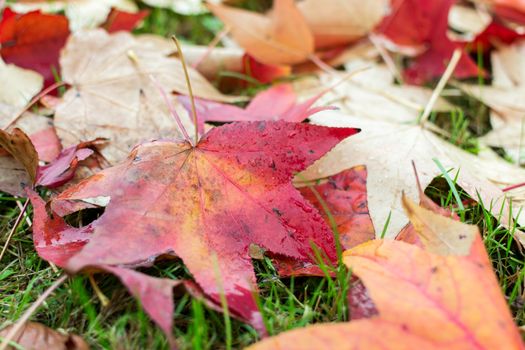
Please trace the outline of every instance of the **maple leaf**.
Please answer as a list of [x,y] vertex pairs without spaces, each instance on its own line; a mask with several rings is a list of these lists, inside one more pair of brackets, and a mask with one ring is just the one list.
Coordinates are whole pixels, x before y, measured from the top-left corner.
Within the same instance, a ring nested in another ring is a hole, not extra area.
[[[325,183],[308,185],[299,189],[304,198],[317,208],[327,223],[337,234],[342,249],[349,249],[359,244],[375,238],[375,231],[368,210],[367,201],[366,180],[367,172],[365,166],[358,166],[329,177]],[[280,276],[325,276],[325,272],[320,269],[317,265],[280,257],[274,256],[273,262]]]
[[149,15],[149,10],[143,10],[136,13],[133,13],[122,11],[115,9],[111,9],[111,11],[108,15],[106,21],[100,26],[105,29],[110,33],[121,31],[131,31],[137,27],[143,19]]
[[264,64],[256,60],[255,58],[248,54],[245,54],[242,59],[243,65],[243,73],[251,77],[264,84],[270,83],[278,78],[289,76],[291,72],[291,67],[284,65],[274,65]]
[[[440,221],[436,216],[429,217],[425,212],[421,212],[420,208],[426,209],[444,217],[445,218],[459,221],[460,219],[458,215],[447,208],[441,207],[424,194],[424,189],[420,188],[418,182],[418,187],[420,202],[419,207],[404,196],[402,198],[405,211],[410,219],[409,223],[396,235],[395,240],[415,245],[422,248],[426,247],[434,252],[444,249],[456,248],[452,243],[458,243],[457,240],[461,236],[458,246],[464,246],[465,242],[470,243],[473,241],[469,239],[468,233],[472,232],[473,227],[468,225],[457,225],[449,220]],[[352,320],[367,318],[378,315],[379,313],[366,288],[359,279],[352,283],[348,292],[349,310],[349,314]],[[451,232],[456,231],[456,236],[450,236],[457,241],[453,242],[449,239],[441,234],[441,230]],[[429,233],[421,232],[428,229],[423,225],[429,225],[429,229],[434,230]],[[435,223],[442,223],[443,226],[435,225]],[[466,229],[467,233],[463,233]]]
[[[357,129],[343,128],[330,128],[283,122],[256,122],[250,123],[235,123],[211,129],[194,148],[187,142],[167,140],[154,141],[137,146],[123,163],[104,170],[59,194],[51,203],[51,207],[58,214],[49,219],[42,204],[33,198],[35,206],[39,206],[34,218],[34,235],[49,238],[43,242],[46,246],[39,249],[39,254],[44,258],[60,256],[53,261],[73,273],[90,266],[138,266],[150,263],[159,255],[173,253],[181,258],[207,296],[218,304],[223,291],[233,315],[248,321],[261,332],[264,328],[252,294],[255,284],[255,278],[248,250],[252,242],[272,253],[304,261],[315,262],[310,244],[316,244],[332,261],[336,261],[335,247],[331,231],[315,208],[305,201],[291,183],[292,174],[305,168],[341,140],[355,133]],[[79,228],[67,227],[59,215],[65,215],[83,208],[93,206],[90,201],[101,197],[110,199],[103,215],[87,226]],[[61,246],[61,241],[67,241],[67,237],[73,237],[68,248]],[[155,287],[150,287],[148,298],[155,298]],[[64,251],[72,252],[70,257],[64,257]],[[58,241],[51,237],[61,237]]]
[[70,181],[74,176],[80,161],[85,160],[97,152],[97,147],[106,142],[102,139],[97,139],[95,140],[81,143],[77,145],[66,148],[51,162],[47,165],[39,166],[36,184],[50,188],[58,187]]
[[[301,181],[326,177],[351,167],[363,164],[367,167],[368,204],[376,234],[383,232],[384,225],[388,222],[385,232],[386,237],[393,238],[408,221],[398,204],[403,190],[411,198],[417,199],[419,195],[411,163],[414,161],[418,171],[422,188],[428,187],[433,178],[442,174],[434,160],[438,160],[447,171],[452,171],[451,177],[456,179],[456,183],[475,200],[481,200],[485,207],[501,220],[503,225],[512,225],[512,219],[507,216],[508,208],[508,198],[494,183],[504,186],[525,181],[525,172],[517,167],[502,160],[484,160],[466,152],[438,137],[425,126],[361,118],[334,112],[323,112],[311,117],[312,122],[322,125],[342,127],[348,124],[361,128],[362,132],[338,145],[324,157],[298,176],[296,180]],[[517,231],[518,238],[524,242],[522,234]],[[515,215],[520,212],[513,205]],[[500,213],[502,206],[506,209]]]
[[[309,84],[322,87],[331,86],[335,87],[319,98],[319,105],[325,104],[337,107],[346,113],[374,119],[382,119],[401,122],[411,122],[417,119],[427,104],[432,94],[432,90],[423,87],[407,85],[395,85],[395,77],[386,65],[377,63],[371,60],[354,59],[347,62],[345,66],[347,72],[355,71],[366,67],[367,69],[357,74],[349,80],[338,84],[344,78],[344,74],[323,74]],[[435,103],[434,112],[444,112],[452,110],[453,106],[444,99],[440,98]]]
[[[142,306],[165,333],[171,345],[176,344],[171,334],[173,321],[172,311],[174,306],[173,289],[182,285],[193,297],[203,301],[208,307],[219,312],[222,310],[220,306],[204,298],[201,290],[190,281],[175,280],[151,277],[144,274],[127,268],[105,265],[97,267],[117,276],[133,296],[142,301]],[[46,204],[36,192],[29,190],[27,194],[33,205],[34,215],[44,219],[34,222],[33,229],[33,239],[36,250],[41,257],[60,266],[66,265],[68,260],[82,249],[89,240],[92,230],[89,225],[81,230],[72,230],[60,216],[48,217]]]
[[[2,175],[0,179],[0,190],[16,195],[25,195],[25,187],[33,185],[45,186],[49,188],[60,186],[73,178],[80,161],[85,159],[95,153],[96,146],[100,144],[100,140],[82,143],[68,148],[63,151],[50,119],[30,112],[25,112],[15,123],[5,130],[0,130],[0,168],[2,168]],[[12,115],[17,113],[18,108],[0,104],[0,124],[7,120],[11,121]],[[40,162],[49,163],[41,166]]]
[[[188,64],[209,79],[216,78],[219,73],[225,71],[236,72],[244,74],[253,78],[264,84],[270,83],[276,79],[290,75],[292,67],[284,65],[270,65],[261,63],[247,53],[240,47],[214,47],[211,51],[208,46],[203,46],[181,43],[185,59]],[[148,34],[142,34],[134,37],[140,44],[153,48],[167,56],[181,57],[173,45],[173,41],[156,35]],[[238,83],[244,87],[249,86],[249,82],[242,80]]]
[[[228,71],[242,73],[244,68],[243,62],[245,53],[243,49],[239,47],[215,47],[210,51],[210,47],[190,44],[186,43],[181,43],[183,53],[187,64],[207,78],[215,78],[220,71]],[[168,39],[154,34],[142,34],[134,36],[136,41],[142,45],[158,52],[166,56],[170,56],[180,58],[180,54],[177,50],[172,39]]]
[[[394,343],[397,349],[490,349],[494,348],[523,349],[524,345],[504,299],[476,226],[468,225],[448,219],[405,201],[408,212],[421,237],[427,236],[432,243],[424,249],[399,241],[375,240],[358,246],[344,253],[343,261],[364,283],[379,312],[377,316],[347,323],[316,325],[285,333],[265,340],[248,348],[254,350],[283,348],[290,349],[313,349],[324,348],[353,349],[357,348],[376,349],[392,348]],[[453,251],[442,248],[459,241],[461,249]],[[417,225],[418,220],[424,220],[427,225]]]
[[[420,0],[394,0],[392,4],[393,9],[392,14],[384,18],[382,23],[376,31],[397,45],[408,46],[417,51],[425,50],[413,60],[405,71],[405,77],[409,83],[421,84],[433,78],[441,76],[445,70],[447,63],[455,49],[462,47],[459,43],[452,42],[447,36],[448,24],[448,13],[455,0],[432,1]],[[464,52],[454,73],[457,78],[475,77],[483,73],[469,57]]]
[[60,49],[63,47],[69,34],[68,23],[67,18],[61,15],[53,15],[43,14],[37,11],[21,15],[15,13],[8,8],[4,10],[0,26],[0,54],[6,63],[12,63],[18,66],[38,72],[44,77],[46,87],[56,82],[53,73],[53,69],[59,69],[58,61]]
[[[257,94],[244,109],[233,105],[223,104],[211,101],[200,99],[195,99],[196,111],[200,130],[204,130],[204,122],[220,122],[278,120],[293,122],[300,122],[312,115],[320,111],[328,109],[332,109],[332,107],[312,107],[315,102],[321,97],[323,93],[319,94],[300,103],[297,102],[297,97],[291,84],[279,84]],[[179,96],[178,98],[189,114],[191,111],[191,101],[190,97],[184,96]]]
[[[188,94],[181,62],[175,58],[166,57],[152,46],[144,45],[144,41],[136,41],[130,33],[120,32],[110,35],[101,29],[73,34],[62,52],[60,61],[63,81],[71,85],[70,89],[65,93],[62,100],[56,107],[55,126],[64,146],[72,146],[82,142],[101,137],[109,140],[108,145],[100,152],[112,164],[126,157],[133,146],[142,141],[176,135],[178,128],[176,121],[170,113],[162,94],[159,90],[159,85],[168,93],[173,91]],[[190,69],[189,73],[194,93],[197,97],[231,102],[239,98],[226,96],[219,92],[196,71]],[[192,123],[180,107],[182,123],[189,130],[193,129]]]
[[[29,136],[38,154],[39,159],[46,162],[50,162],[58,156],[62,148],[55,131],[52,119],[46,117],[41,115],[30,112],[24,112],[14,123],[4,130],[9,132],[16,128],[20,129]],[[14,117],[20,112],[20,108],[12,105],[0,103],[0,125],[10,125]]]
[[525,24],[525,3],[521,0],[488,0],[488,3],[491,3],[493,5],[492,10],[499,16],[506,20],[515,22],[521,25]]
[[319,2],[314,0],[307,0],[298,3],[298,8],[305,18],[314,36],[316,48],[323,48],[346,44],[357,40],[368,34],[376,25],[380,23],[388,8],[388,1],[382,0],[376,0],[364,2],[357,0],[324,0],[321,7]]
[[264,64],[281,65],[300,63],[308,59],[314,50],[314,41],[313,36],[303,16],[296,6],[293,0],[276,0],[272,10],[267,16],[240,9],[220,5],[208,4],[210,10],[227,25],[231,27],[231,31],[235,40],[251,55]]
[[0,148],[5,151],[13,157],[15,161],[21,164],[29,176],[30,184],[34,184],[36,182],[38,166],[38,154],[35,149],[28,136],[19,128],[14,128],[12,132],[7,132],[3,130],[0,130]]
[[493,20],[486,28],[483,32],[479,33],[473,41],[466,46],[472,50],[472,51],[477,50],[487,51],[495,46],[501,46],[501,44],[510,44],[521,38],[525,37],[525,33],[519,33],[513,29],[505,26],[497,21]]
[[[0,190],[16,195],[23,195],[25,186],[31,185],[36,180],[39,158],[46,160],[52,160],[60,151],[60,145],[49,119],[32,113],[26,112],[18,119],[16,123],[5,130],[0,130],[0,169],[2,169],[0,179]],[[5,125],[11,121],[12,116],[18,112],[19,108],[8,105],[0,104],[0,124]]]
[[0,81],[9,82],[9,84],[3,84],[0,88],[0,103],[15,106],[25,106],[33,96],[37,94],[43,87],[43,77],[34,71],[23,69],[12,64],[6,64],[0,57]]
[[[375,237],[374,229],[368,212],[366,183],[367,171],[364,166],[359,166],[349,169],[328,178],[326,183],[299,188],[302,195],[319,210],[327,222],[330,222],[328,215],[332,217],[336,225],[342,248],[346,250],[365,242],[371,240]],[[325,205],[328,213],[323,208]]]

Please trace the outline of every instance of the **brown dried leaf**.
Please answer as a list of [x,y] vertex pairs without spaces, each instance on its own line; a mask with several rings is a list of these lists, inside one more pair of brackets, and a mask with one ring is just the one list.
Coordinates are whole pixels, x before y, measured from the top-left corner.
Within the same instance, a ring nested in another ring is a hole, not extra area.
[[[12,341],[26,350],[89,350],[88,344],[79,336],[72,334],[67,335],[67,334],[60,333],[40,323],[28,321],[21,329]],[[8,326],[0,331],[0,337],[5,337],[9,332],[13,326]],[[12,346],[7,349],[12,350],[19,349],[19,347]]]

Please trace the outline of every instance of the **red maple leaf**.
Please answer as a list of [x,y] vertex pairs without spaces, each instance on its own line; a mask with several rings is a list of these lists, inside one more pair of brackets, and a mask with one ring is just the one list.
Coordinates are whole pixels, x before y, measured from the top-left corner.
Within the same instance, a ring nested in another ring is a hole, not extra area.
[[511,21],[521,25],[525,25],[525,1],[521,0],[492,0],[493,10],[496,15],[508,21]]
[[[35,207],[34,226],[35,244],[40,256],[76,273],[87,267],[103,268],[118,266],[133,267],[149,264],[159,255],[174,254],[182,259],[197,282],[212,301],[219,303],[222,292],[233,315],[249,322],[263,334],[264,327],[254,299],[255,277],[249,253],[250,244],[256,244],[269,252],[298,260],[315,263],[312,244],[316,245],[334,263],[337,259],[332,232],[319,213],[291,184],[293,174],[304,169],[343,139],[358,131],[350,128],[331,128],[282,121],[273,122],[234,123],[212,129],[194,147],[187,142],[168,140],[159,140],[137,146],[122,164],[106,169],[63,192],[50,203],[56,215],[48,217],[42,202],[33,195],[32,200]],[[109,197],[110,201],[101,217],[87,226],[76,228],[67,226],[60,217],[93,205],[82,201]],[[170,330],[165,318],[159,319],[154,308],[164,307],[151,302],[162,293],[144,281],[143,288],[149,288],[143,304],[147,311],[164,330]]]
[[[257,94],[245,108],[241,108],[234,105],[227,104],[196,98],[195,103],[197,116],[199,123],[199,129],[204,131],[204,122],[208,121],[217,122],[252,121],[274,121],[279,120],[293,122],[299,122],[303,121],[311,115],[323,110],[332,109],[336,109],[333,107],[312,107],[315,102],[325,93],[323,92],[300,103],[297,102],[297,96],[291,84],[280,84],[272,87]],[[180,95],[178,98],[186,110],[191,114],[191,99],[187,96]]]
[[291,71],[291,67],[289,66],[271,65],[262,63],[256,60],[255,58],[248,54],[246,54],[242,57],[243,69],[243,73],[251,77],[264,84],[270,83],[278,78],[281,78],[290,75]]
[[472,42],[467,44],[467,48],[474,52],[480,50],[484,52],[489,50],[494,47],[497,47],[497,45],[505,44],[507,45],[513,43],[514,41],[525,37],[525,34],[519,33],[512,29],[507,27],[498,21],[494,20],[485,28],[485,30],[478,34]]
[[15,64],[18,66],[36,71],[43,75],[45,80],[45,86],[49,86],[56,81],[52,70],[59,71],[59,53],[70,33],[67,18],[62,15],[43,14],[39,11],[30,12],[26,14],[16,14],[8,8],[4,10],[0,26],[0,54],[5,62]]
[[[441,76],[446,68],[455,49],[464,47],[463,43],[456,43],[447,38],[448,22],[448,14],[455,0],[430,1],[426,0],[394,0],[392,4],[393,12],[383,20],[382,24],[378,27],[377,32],[381,34],[397,45],[410,47],[424,50],[422,54],[418,55],[409,65],[405,72],[405,78],[409,83],[422,84],[431,79]],[[480,74],[485,74],[467,54],[463,54],[453,75],[458,78],[476,77]]]
[[[302,195],[317,208],[325,220],[338,234],[341,249],[346,250],[375,238],[375,230],[368,210],[366,184],[367,172],[365,166],[359,166],[344,171],[328,178],[325,183],[298,188]],[[281,276],[323,276],[326,274],[317,265],[280,257],[274,257],[274,264]]]
[[128,31],[130,32],[138,26],[141,21],[149,15],[149,10],[143,10],[136,13],[131,13],[118,10],[113,8],[109,14],[105,22],[100,26],[105,29],[110,33],[121,31]]

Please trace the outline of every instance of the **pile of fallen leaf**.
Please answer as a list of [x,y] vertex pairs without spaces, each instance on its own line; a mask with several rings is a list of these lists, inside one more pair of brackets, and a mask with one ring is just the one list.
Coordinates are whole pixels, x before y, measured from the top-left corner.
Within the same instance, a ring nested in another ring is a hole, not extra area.
[[[21,1],[4,6],[0,23],[0,168],[0,190],[30,200],[33,207],[33,241],[39,256],[69,273],[104,272],[116,275],[164,332],[173,348],[173,289],[178,286],[219,312],[227,307],[231,315],[253,326],[263,338],[267,332],[256,301],[257,285],[251,259],[270,257],[281,276],[325,276],[347,266],[355,276],[349,292],[350,322],[313,326],[264,340],[253,349],[392,348],[523,349],[523,343],[500,290],[477,227],[461,223],[454,213],[437,205],[423,193],[436,176],[444,175],[491,212],[503,227],[520,226],[525,170],[501,158],[492,148],[502,149],[519,164],[525,105],[525,6],[518,0],[435,1],[419,0],[275,0],[269,13],[256,13],[217,2],[143,0],[150,6],[165,6],[185,15],[209,10],[226,25],[209,48],[182,44],[181,53],[169,38],[130,34],[149,14],[132,1],[73,0],[48,2]],[[431,122],[431,114],[453,112],[459,108],[440,96],[445,84],[475,97],[490,107],[492,130],[480,139],[482,149],[476,156],[447,141],[448,132]],[[181,258],[194,280],[155,279],[136,270],[167,256]],[[104,209],[100,217],[79,227],[70,226],[67,216],[87,209]],[[242,91],[252,80],[268,86],[243,106],[250,98],[226,92]],[[3,340],[19,340],[31,332],[48,332],[28,323]],[[218,83],[221,71],[235,72],[248,78]],[[515,230],[516,243],[525,244],[525,235]],[[59,341],[69,341],[66,335],[57,334]],[[491,67],[478,64],[482,57]]]

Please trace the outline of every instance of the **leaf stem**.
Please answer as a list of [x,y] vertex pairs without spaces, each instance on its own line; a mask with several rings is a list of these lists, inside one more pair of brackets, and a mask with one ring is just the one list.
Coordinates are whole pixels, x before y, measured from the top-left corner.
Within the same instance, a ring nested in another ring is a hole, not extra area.
[[452,75],[462,55],[462,50],[458,48],[453,53],[449,63],[446,69],[433,92],[420,118],[419,124],[422,125],[424,124],[430,115],[436,102],[445,86]]
[[195,146],[192,141],[181,119],[170,100],[165,90],[160,83],[156,80],[154,76],[150,74],[149,78],[153,83],[160,93],[170,113],[174,118],[186,141]]
[[513,190],[517,188],[523,187],[525,186],[525,182],[521,182],[523,183],[517,183],[519,184],[512,185],[501,190],[504,192],[507,192]]
[[[202,62],[213,52],[213,50],[224,37],[230,32],[231,28],[231,27],[227,26],[219,32],[210,43],[207,48],[203,55],[196,60],[191,66],[193,69],[197,69]],[[182,55],[181,51],[179,50],[180,54]]]
[[57,82],[48,87],[42,91],[31,100],[24,109],[23,109],[13,118],[3,127],[4,130],[10,127],[11,126],[26,112],[36,103],[44,96],[48,94],[52,91],[58,88],[69,84],[65,83],[67,82],[60,81],[62,82]]
[[198,123],[195,101],[193,93],[189,75],[187,67],[181,46],[178,40],[173,34],[172,39],[176,45],[183,68],[188,89],[189,95],[191,102],[192,115],[194,124],[195,132],[194,138],[195,142],[195,146],[197,145],[199,140]]
[[28,206],[29,202],[27,199],[20,211],[20,213],[17,218],[8,236],[0,254],[0,261],[1,261],[6,251],[10,241],[21,221]]

